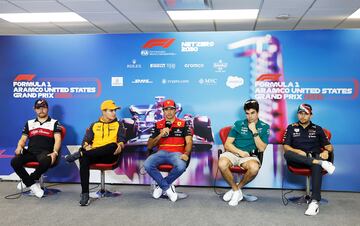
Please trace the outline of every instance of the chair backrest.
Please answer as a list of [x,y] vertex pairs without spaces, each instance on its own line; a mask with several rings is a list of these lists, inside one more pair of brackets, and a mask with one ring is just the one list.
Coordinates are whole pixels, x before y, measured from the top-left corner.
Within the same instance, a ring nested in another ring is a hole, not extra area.
[[[329,141],[331,140],[332,136],[331,132],[327,129],[325,128],[323,128],[323,130],[326,136],[328,137]],[[328,161],[332,162],[333,164],[334,160],[334,155],[333,151],[329,153],[329,156]]]
[[331,140],[332,134],[331,133],[328,129],[324,128],[323,129],[324,133],[325,133],[329,140]]
[[[62,148],[60,147],[59,153],[56,159],[54,164],[51,167],[51,168],[57,166],[59,164],[61,157],[61,152]],[[66,135],[66,128],[62,125],[60,126],[61,130],[61,141],[63,144],[63,141]]]
[[223,144],[224,145],[228,136],[228,135],[231,130],[232,126],[225,126],[227,127],[222,127],[224,128],[220,129],[219,134],[221,140]]
[[[311,174],[311,169],[307,168],[305,168],[294,166],[287,164],[288,169],[293,173],[300,175],[306,176],[310,176]],[[332,136],[331,132],[327,129],[323,128],[323,130],[325,134],[328,138],[330,142],[330,140]],[[334,155],[333,151],[329,153],[329,157],[327,161],[334,162]],[[324,176],[327,172],[324,170],[322,170],[322,173]],[[325,148],[321,148],[322,152],[324,149]]]
[[62,124],[61,126],[61,140],[63,141],[66,135],[66,129]]

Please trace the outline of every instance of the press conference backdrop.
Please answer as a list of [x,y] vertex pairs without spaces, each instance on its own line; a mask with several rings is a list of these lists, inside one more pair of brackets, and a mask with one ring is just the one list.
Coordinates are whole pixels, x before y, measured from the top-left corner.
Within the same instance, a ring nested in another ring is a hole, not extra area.
[[[18,178],[9,165],[26,119],[34,118],[33,105],[36,98],[46,98],[49,102],[51,116],[61,122],[68,131],[62,146],[61,156],[77,151],[87,127],[101,115],[99,105],[103,100],[112,99],[122,107],[117,115],[127,128],[127,144],[121,158],[119,167],[107,175],[108,181],[113,183],[144,184],[150,183],[150,179],[142,167],[147,155],[145,144],[149,136],[149,130],[157,120],[162,119],[161,101],[169,97],[177,102],[177,116],[185,119],[194,130],[194,144],[190,166],[176,183],[183,185],[212,186],[215,179],[218,186],[226,186],[217,170],[218,150],[223,148],[218,134],[221,128],[245,117],[242,107],[247,98],[256,98],[260,104],[260,118],[271,125],[270,143],[265,152],[263,165],[258,176],[248,187],[273,188],[288,188],[302,188],[305,178],[290,174],[285,166],[281,141],[286,125],[296,121],[296,108],[301,102],[313,105],[313,122],[332,131],[332,142],[335,148],[335,160],[336,170],[334,175],[324,177],[323,190],[360,191],[360,175],[357,165],[360,158],[360,124],[357,119],[360,114],[359,95],[360,61],[358,56],[360,51],[360,30],[314,31],[230,32],[79,35],[19,36],[0,36],[0,98],[1,102],[0,121],[0,177],[6,181]],[[63,159],[58,166],[48,171],[46,180],[54,182],[79,182],[79,164],[67,164]],[[90,180],[99,181],[99,174],[93,173]]]

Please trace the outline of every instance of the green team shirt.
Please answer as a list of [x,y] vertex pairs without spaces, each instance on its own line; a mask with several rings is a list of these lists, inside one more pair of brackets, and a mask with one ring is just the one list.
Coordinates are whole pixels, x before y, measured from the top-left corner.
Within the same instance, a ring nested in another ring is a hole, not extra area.
[[[228,136],[231,137],[235,138],[233,145],[239,149],[246,152],[251,153],[251,151],[257,149],[252,133],[248,127],[248,123],[247,119],[243,120],[240,120],[235,122],[233,127],[230,132]],[[268,144],[269,132],[269,125],[260,120],[257,121],[256,126],[258,132],[261,139],[264,143]]]

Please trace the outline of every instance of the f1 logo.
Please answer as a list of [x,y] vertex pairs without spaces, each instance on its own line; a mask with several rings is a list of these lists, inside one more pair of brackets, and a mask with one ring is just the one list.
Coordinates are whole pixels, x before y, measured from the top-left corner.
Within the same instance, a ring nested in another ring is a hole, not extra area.
[[152,48],[156,46],[160,46],[164,48],[168,48],[175,40],[175,38],[168,38],[164,39],[152,39],[147,42],[143,47],[144,48]]
[[35,74],[19,74],[19,76],[18,74],[14,80],[15,81],[32,81],[35,76]]

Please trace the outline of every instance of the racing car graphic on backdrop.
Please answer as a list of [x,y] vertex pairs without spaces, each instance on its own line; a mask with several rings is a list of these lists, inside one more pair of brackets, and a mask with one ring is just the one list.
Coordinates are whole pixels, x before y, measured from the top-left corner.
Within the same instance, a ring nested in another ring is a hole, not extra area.
[[[162,103],[165,97],[163,96],[155,96],[155,104],[139,105],[130,105],[129,110],[132,116],[131,118],[124,118],[122,121],[126,128],[126,135],[127,145],[135,145],[133,146],[142,145],[146,145],[149,138],[151,134],[151,130],[154,126],[157,121],[163,118]],[[211,149],[214,141],[213,135],[211,127],[211,122],[208,116],[194,116],[190,114],[186,114],[182,117],[186,122],[194,131],[193,142],[195,149]],[[180,117],[182,110],[181,104],[177,103],[176,106],[176,117]]]

